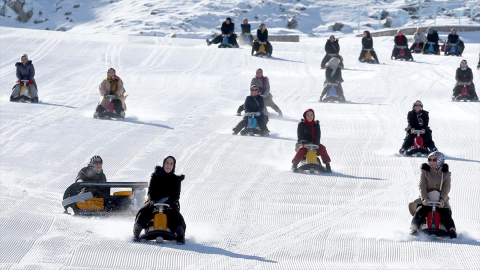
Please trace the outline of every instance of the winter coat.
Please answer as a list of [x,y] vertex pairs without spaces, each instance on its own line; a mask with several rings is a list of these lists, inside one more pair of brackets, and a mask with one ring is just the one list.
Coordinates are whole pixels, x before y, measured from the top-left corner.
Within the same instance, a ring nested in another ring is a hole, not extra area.
[[430,42],[435,42],[433,43],[438,44],[439,39],[438,32],[435,30],[433,34],[428,33],[427,36],[427,41]]
[[222,35],[223,34],[225,35],[232,34],[234,33],[234,23],[232,22],[229,23],[231,24],[226,24],[226,22],[223,22],[221,28]]
[[301,119],[301,121],[298,125],[297,130],[297,143],[300,143],[301,140],[309,142],[307,143],[312,143],[316,145],[320,145],[321,132],[320,125],[318,120],[315,121],[314,126],[314,140],[312,141],[312,127],[306,124],[304,119]]
[[456,44],[459,40],[459,36],[457,34],[453,35],[454,34],[449,34],[447,38],[448,43]]
[[424,33],[422,31],[421,33],[415,32],[415,34],[413,36],[413,42],[416,43],[425,43],[426,41],[426,37]]
[[166,173],[161,166],[156,166],[154,173],[152,173],[149,185],[147,194],[150,201],[155,202],[163,198],[168,197],[168,199],[165,203],[170,205],[170,207],[178,207],[178,203],[180,198],[181,186],[181,182],[185,177],[182,175],[178,176],[173,173]]
[[[103,170],[99,173],[97,173],[93,167],[83,167],[79,172],[76,178],[75,182],[77,182],[81,178],[83,182],[102,183],[107,182],[106,176],[103,172]],[[110,194],[110,190],[109,188],[101,187],[85,187],[83,192],[90,192],[92,193],[94,197],[100,198],[104,198]],[[78,194],[73,194],[76,195]]]
[[325,50],[327,54],[339,54],[340,50],[340,45],[339,47],[338,39],[335,39],[334,43],[329,40],[328,39],[325,45]]
[[274,105],[273,101],[273,97],[270,92],[270,85],[268,77],[264,76],[263,78],[258,78],[255,76],[256,77],[252,78],[250,86],[256,85],[260,90],[260,95],[262,95],[264,100],[265,106],[270,106]]
[[242,34],[247,34],[251,33],[251,25],[249,24],[241,24]]
[[257,40],[261,42],[267,42],[268,40],[268,31],[266,28],[263,33],[262,33],[261,29],[257,29]]
[[335,74],[332,75],[333,69],[332,69],[328,67],[325,70],[325,78],[327,82],[333,83],[340,82],[340,83],[344,81],[342,77],[342,74],[341,69],[339,66],[336,70]]
[[38,88],[35,80],[34,78],[35,74],[35,70],[34,65],[33,65],[31,60],[28,60],[25,66],[23,63],[19,62],[18,61],[15,65],[16,69],[16,76],[18,80],[32,80],[32,83],[38,91]]
[[[99,101],[99,105],[103,105],[104,109],[109,99],[104,97],[106,95],[110,94],[111,86],[110,82],[106,79],[105,78],[99,86],[99,91],[101,96]],[[114,94],[118,96],[114,99],[118,99],[122,102],[122,106],[125,111],[127,110],[126,103],[125,104],[126,96],[123,95],[126,91],[123,86],[123,81],[118,77],[115,78],[119,78],[118,79],[116,92]]]
[[262,114],[263,114],[264,106],[265,108],[263,97],[262,98],[259,94],[255,97],[251,96],[247,96],[244,104],[245,110],[245,112],[259,112]]
[[[400,36],[396,35],[394,38],[394,42],[396,46],[408,46],[408,41],[405,35]],[[400,38],[401,36],[401,40]]]
[[421,118],[423,121],[423,125],[420,125],[417,117],[417,113],[415,110],[411,110],[410,112],[409,110],[407,117],[408,123],[407,132],[409,132],[412,128],[416,130],[420,130],[423,129],[427,130],[429,122],[429,112],[424,110],[422,110],[422,113]]
[[371,38],[363,37],[362,40],[362,48],[365,49],[372,49],[373,47],[373,38],[369,37]]
[[473,82],[473,73],[471,69],[472,68],[467,67],[466,70],[462,70],[461,68],[457,68],[455,78],[457,82]]
[[[440,196],[445,202],[444,208],[451,208],[449,202],[449,194],[451,187],[451,173],[449,170],[448,164],[443,164],[442,168],[439,170],[432,169],[426,162],[421,165],[421,173],[419,185],[420,197],[414,201],[410,203],[409,208],[411,214],[414,215],[417,205],[422,204],[422,200],[426,199],[428,202],[428,192],[436,190],[440,192]],[[443,176],[443,181],[442,188],[440,191],[440,187],[442,180]]]

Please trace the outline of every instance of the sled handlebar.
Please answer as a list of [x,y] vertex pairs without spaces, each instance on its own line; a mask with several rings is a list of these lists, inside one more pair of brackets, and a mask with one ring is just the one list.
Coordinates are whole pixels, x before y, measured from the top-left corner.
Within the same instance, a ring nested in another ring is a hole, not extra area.
[[408,46],[403,46],[397,45],[396,47],[399,49],[406,49],[407,47]]
[[327,85],[330,86],[338,86],[338,83],[335,83],[327,82]]
[[245,116],[252,117],[256,116],[260,116],[260,112],[247,112],[246,111]]
[[372,49],[362,49],[365,51],[369,52],[374,51],[373,47]]
[[161,203],[155,203],[154,206],[157,207],[167,207],[167,208],[171,206],[169,204]]
[[418,135],[416,136],[420,136],[421,133],[422,135],[422,130],[414,130],[414,134],[415,133]]
[[339,54],[327,54],[330,55],[332,57],[334,57],[338,55]]
[[22,81],[23,85],[27,86],[25,85],[28,85],[29,80],[23,80],[22,78],[21,83]]

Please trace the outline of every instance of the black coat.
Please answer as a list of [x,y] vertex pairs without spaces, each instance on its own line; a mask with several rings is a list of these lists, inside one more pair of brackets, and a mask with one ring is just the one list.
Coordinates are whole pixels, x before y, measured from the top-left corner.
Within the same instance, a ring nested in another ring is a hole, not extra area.
[[32,84],[38,89],[34,78],[35,74],[35,70],[34,65],[33,65],[31,60],[29,60],[26,65],[24,65],[20,62],[15,63],[16,71],[16,76],[18,80],[32,80]]
[[447,41],[450,43],[457,43],[459,40],[459,36],[455,34],[456,35],[450,34],[449,34],[447,38]]
[[251,25],[249,24],[241,24],[242,34],[247,34],[251,33]]
[[232,22],[229,23],[231,24],[226,24],[226,22],[223,22],[221,28],[222,35],[223,34],[225,35],[232,34],[234,33],[234,23]]
[[304,119],[301,119],[301,121],[298,125],[297,130],[297,141],[299,144],[301,140],[309,142],[307,143],[312,143],[316,145],[320,145],[321,132],[320,125],[318,120],[315,121],[314,126],[314,139],[312,142],[312,129],[310,125],[305,124]]
[[399,39],[397,35],[394,37],[394,41],[395,45],[400,46],[408,46],[408,41],[405,35],[400,36],[402,37],[401,41],[400,43]]
[[328,39],[325,45],[325,49],[326,53],[331,54],[339,54],[340,50],[340,45],[339,47],[338,39],[334,39],[336,40],[334,42],[330,42]]
[[427,41],[429,42],[433,42],[438,43],[439,39],[438,32],[435,30],[433,34],[428,33],[427,36]]
[[425,131],[428,127],[429,121],[429,115],[428,111],[422,110],[421,120],[422,118],[423,120],[423,125],[420,125],[417,116],[417,112],[414,110],[410,110],[412,111],[409,111],[407,116],[408,124],[411,130],[412,128],[418,130],[425,129]]
[[455,78],[457,82],[472,82],[473,80],[473,73],[471,69],[472,68],[467,67],[466,70],[461,70],[461,68],[457,68]]
[[244,104],[245,110],[245,112],[260,112],[262,115],[265,106],[264,105],[264,101],[262,96],[258,95],[255,97],[251,96],[247,96]]
[[266,28],[265,30],[262,34],[261,29],[257,29],[257,40],[263,42],[269,41],[268,40],[268,31]]
[[103,170],[99,173],[96,172],[93,167],[83,167],[79,172],[76,178],[76,181],[80,179],[81,179],[85,182],[107,182],[107,180],[105,174],[104,175]]
[[332,69],[328,67],[325,70],[325,77],[327,82],[333,83],[340,82],[340,83],[344,81],[342,77],[341,67],[337,67],[335,74],[332,75],[333,69]]
[[166,173],[162,167],[156,166],[154,173],[152,173],[149,185],[147,194],[150,201],[155,202],[163,198],[168,197],[168,199],[165,203],[173,207],[178,204],[180,198],[181,186],[181,182],[184,178],[184,175],[178,176],[173,173]]
[[373,38],[371,38],[363,37],[362,40],[362,48],[365,49],[372,49],[373,47]]

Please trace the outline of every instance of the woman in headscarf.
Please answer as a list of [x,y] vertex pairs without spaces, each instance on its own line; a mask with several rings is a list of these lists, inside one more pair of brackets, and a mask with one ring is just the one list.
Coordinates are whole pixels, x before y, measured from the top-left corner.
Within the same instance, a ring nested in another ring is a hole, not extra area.
[[115,69],[111,68],[107,71],[107,78],[103,80],[101,84],[99,85],[100,99],[94,115],[95,118],[103,118],[105,115],[105,107],[109,99],[105,96],[110,95],[114,95],[113,103],[114,105],[114,110],[119,117],[124,118],[125,116],[126,106],[125,102],[126,98],[125,93],[126,91],[123,86],[123,81],[116,74]]
[[469,94],[473,101],[478,101],[478,98],[473,81],[473,73],[470,67],[468,67],[467,60],[463,59],[465,60],[462,60],[459,67],[457,68],[455,76],[456,84],[453,90],[452,100],[455,100],[461,93],[464,83],[468,89]]
[[[438,33],[434,28],[430,27],[429,27],[427,31],[427,41],[424,46],[423,49],[423,53],[426,53],[430,45],[433,45],[434,49],[434,53],[437,55],[441,54],[440,53],[438,41],[439,41],[439,37]],[[433,44],[428,44],[431,43]]]
[[336,87],[337,93],[337,94],[340,98],[342,101],[346,101],[341,84],[343,81],[341,68],[339,67],[341,60],[338,58],[334,57],[325,65],[326,69],[325,70],[325,83],[324,88],[320,97],[320,101],[322,101],[324,96],[326,95],[329,90],[328,82],[329,83],[335,83],[339,85]]
[[186,177],[183,175],[177,176],[175,173],[176,159],[172,156],[167,156],[163,162],[163,167],[157,166],[151,176],[147,194],[148,198],[143,207],[139,211],[136,216],[133,232],[135,241],[139,239],[141,231],[146,228],[148,223],[154,218],[155,203],[164,198],[169,198],[164,202],[171,207],[162,212],[167,216],[167,225],[171,232],[176,234],[178,244],[185,244],[185,235],[186,225],[183,217],[180,213],[180,206],[179,202],[181,189],[181,182]]
[[432,209],[428,202],[438,202],[440,203],[436,209],[440,216],[441,222],[445,227],[448,233],[451,238],[456,238],[457,236],[455,225],[452,217],[452,213],[449,201],[449,194],[451,187],[451,174],[448,166],[445,162],[445,156],[440,152],[436,151],[429,154],[428,159],[428,163],[423,163],[421,166],[421,172],[419,186],[420,195],[419,198],[409,204],[410,213],[414,216],[411,222],[411,235],[417,235],[421,226],[428,214]]

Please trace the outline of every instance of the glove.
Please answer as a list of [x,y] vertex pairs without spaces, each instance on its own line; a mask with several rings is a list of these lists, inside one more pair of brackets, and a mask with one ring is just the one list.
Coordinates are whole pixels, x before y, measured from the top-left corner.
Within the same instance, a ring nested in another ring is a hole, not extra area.
[[32,80],[28,80],[28,84],[32,84]]
[[424,206],[429,206],[428,203],[428,199],[424,199],[423,198],[422,203]]
[[425,133],[425,129],[422,129],[421,132],[421,134],[424,134]]
[[19,84],[23,84],[22,79],[19,79],[18,82]]
[[184,176],[183,174],[179,176],[179,180],[182,181],[185,179],[185,174]]
[[471,85],[471,82],[468,82],[467,85]]
[[411,134],[414,134],[415,133],[415,129],[413,127],[411,130]]
[[440,198],[440,202],[439,200],[440,204],[439,206],[437,207],[442,208],[445,206],[445,202],[443,198]]

